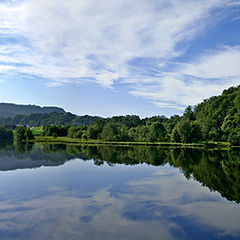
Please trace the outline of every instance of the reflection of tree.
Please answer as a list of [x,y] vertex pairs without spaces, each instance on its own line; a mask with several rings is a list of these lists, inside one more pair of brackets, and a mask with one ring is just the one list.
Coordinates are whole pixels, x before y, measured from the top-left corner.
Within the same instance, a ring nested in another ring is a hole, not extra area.
[[180,150],[172,150],[171,156],[172,156],[170,164],[174,165],[175,167],[179,167],[188,179],[191,175],[195,179],[203,184],[213,191],[218,191],[221,195],[229,200],[233,200],[239,203],[240,201],[240,160],[239,151],[210,151],[187,149],[182,149]]
[[17,153],[23,155],[21,154],[29,153],[31,152],[34,144],[25,144],[19,141],[14,141],[14,146],[15,150]]
[[12,141],[13,143],[12,139],[0,139],[0,149],[3,149],[12,148]]
[[94,164],[100,166],[105,163],[111,166],[115,164],[135,165],[141,163],[146,163],[151,165],[158,166],[168,163],[172,166],[180,168],[187,179],[192,177],[213,191],[218,191],[221,195],[229,200],[240,202],[240,159],[239,150],[233,150],[229,151],[194,149],[172,148],[150,147],[138,146],[130,147],[108,146],[94,146],[82,145],[78,146],[70,145],[55,145],[51,144],[39,145],[39,148],[34,146],[34,151],[31,152],[33,146],[24,144],[15,143],[15,148],[17,152],[22,154],[29,153],[28,157],[35,160],[45,158],[51,159],[51,161],[64,163],[64,161],[73,158],[80,158],[84,160],[94,160]]
[[123,164],[132,165],[141,163],[145,163],[157,166],[167,163],[175,167],[180,168],[188,180],[191,176],[192,177],[213,191],[218,191],[221,195],[229,200],[233,200],[240,203],[240,156],[238,150],[232,151],[214,151],[199,149],[187,149],[179,148],[174,149],[155,147],[146,147],[142,146],[134,147],[95,146],[69,146],[68,149],[71,148],[71,153],[85,155],[85,159],[94,159],[94,163],[97,165],[101,165],[106,161],[109,165],[116,164]]
[[43,151],[46,153],[62,152],[65,152],[66,150],[66,145],[62,144],[43,144]]

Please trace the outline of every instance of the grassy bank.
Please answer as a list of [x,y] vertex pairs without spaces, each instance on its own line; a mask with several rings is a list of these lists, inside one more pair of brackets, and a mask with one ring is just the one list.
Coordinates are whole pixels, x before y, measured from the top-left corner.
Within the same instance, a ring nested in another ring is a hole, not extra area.
[[230,146],[230,144],[228,143],[213,142],[193,143],[182,143],[162,142],[115,142],[111,141],[93,140],[85,140],[76,138],[62,137],[50,137],[36,136],[34,140],[31,141],[33,142],[52,143],[56,143],[69,144],[69,143],[73,144],[77,144],[98,145],[105,145],[126,146],[137,146],[135,145],[144,146],[161,146],[172,147],[170,146],[177,147],[199,147],[220,148],[226,148]]

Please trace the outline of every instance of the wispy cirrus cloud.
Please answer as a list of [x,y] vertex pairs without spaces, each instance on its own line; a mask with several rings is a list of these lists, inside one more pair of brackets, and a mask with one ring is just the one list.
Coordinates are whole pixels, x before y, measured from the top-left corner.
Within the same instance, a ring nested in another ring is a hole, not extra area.
[[[131,0],[103,1],[91,0],[85,1],[71,0],[60,3],[56,0],[48,1],[20,0],[18,1],[5,1],[0,4],[0,73],[9,73],[29,74],[46,79],[46,85],[51,86],[65,85],[69,83],[94,82],[105,87],[113,88],[115,83],[119,82],[129,85],[131,89],[130,93],[145,98],[160,107],[181,109],[188,104],[194,104],[203,99],[219,92],[224,88],[239,82],[240,76],[238,65],[240,61],[239,46],[227,46],[203,53],[192,62],[178,63],[177,57],[183,56],[195,38],[211,24],[217,23],[227,12],[226,8],[240,6],[240,1],[221,0],[182,1],[178,0],[165,1],[143,0],[135,1]],[[222,14],[217,14],[219,10]]]
[[[220,94],[225,89],[230,86],[240,84],[240,70],[239,66],[240,60],[240,45],[238,46],[230,47],[224,46],[219,48],[219,49],[203,55],[189,63],[184,64],[180,63],[176,63],[175,67],[175,71],[158,73],[160,75],[148,81],[142,82],[139,84],[133,84],[134,90],[131,91],[131,94],[144,97],[151,101],[160,108],[174,108],[181,110],[187,105],[192,104],[196,104],[205,99],[213,95]],[[134,82],[139,82],[137,78]],[[159,82],[156,78],[161,79]]]

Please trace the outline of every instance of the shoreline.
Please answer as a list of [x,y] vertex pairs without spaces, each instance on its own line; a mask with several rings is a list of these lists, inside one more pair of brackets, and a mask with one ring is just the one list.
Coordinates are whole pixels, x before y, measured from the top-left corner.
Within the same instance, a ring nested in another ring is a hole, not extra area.
[[64,137],[48,137],[36,136],[34,140],[30,140],[29,142],[38,143],[66,144],[85,145],[103,145],[124,146],[153,146],[174,147],[188,147],[209,148],[231,148],[230,143],[226,142],[212,142],[192,143],[183,143],[163,142],[124,142],[118,141],[120,142],[112,141],[91,140],[86,140],[74,138]]

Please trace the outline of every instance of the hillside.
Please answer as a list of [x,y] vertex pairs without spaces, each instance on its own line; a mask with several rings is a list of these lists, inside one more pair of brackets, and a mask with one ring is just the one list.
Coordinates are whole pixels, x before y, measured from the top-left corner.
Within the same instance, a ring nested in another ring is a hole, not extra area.
[[42,107],[34,105],[20,105],[8,103],[0,103],[0,117],[6,117],[4,118],[10,117],[14,117],[18,115],[29,115],[33,113],[38,113],[42,114],[54,112],[61,113],[65,113],[65,112],[62,108],[56,107]]
[[194,117],[199,124],[201,128],[204,139],[208,139],[218,141],[226,141],[234,135],[239,135],[240,129],[240,86],[236,87],[232,87],[228,89],[223,91],[222,95],[212,97],[208,99],[197,105],[194,109]]
[[28,115],[18,115],[12,118],[0,118],[0,125],[18,125],[18,124],[22,125],[33,126],[54,125],[69,125],[86,126],[100,119],[100,117],[90,116],[87,115],[83,116],[78,116],[74,114],[68,113],[63,113],[54,112],[50,113],[43,113],[45,114],[39,113],[35,113]]

